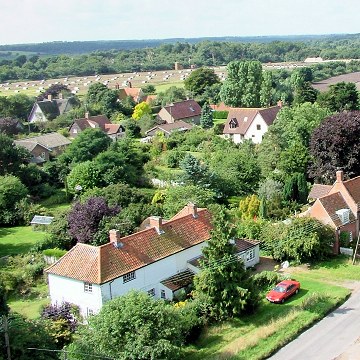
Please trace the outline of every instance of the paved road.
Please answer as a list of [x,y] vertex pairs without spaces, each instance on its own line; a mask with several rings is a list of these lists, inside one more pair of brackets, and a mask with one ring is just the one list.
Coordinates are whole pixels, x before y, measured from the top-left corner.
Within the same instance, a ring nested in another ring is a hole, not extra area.
[[296,339],[283,348],[268,360],[360,360],[360,291],[357,289],[345,303],[314,326],[302,334]]

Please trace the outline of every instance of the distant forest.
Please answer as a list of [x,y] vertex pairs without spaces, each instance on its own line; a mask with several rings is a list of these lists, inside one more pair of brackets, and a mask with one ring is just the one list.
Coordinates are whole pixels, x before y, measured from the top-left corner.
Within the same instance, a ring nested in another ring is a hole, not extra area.
[[13,59],[8,59],[4,56],[0,56],[0,82],[12,80],[34,80],[46,78],[53,78],[71,75],[82,76],[99,74],[172,69],[176,61],[187,67],[193,64],[197,66],[214,66],[225,65],[231,61],[243,59],[258,60],[264,63],[290,61],[302,61],[306,58],[319,56],[325,59],[341,59],[345,58],[360,59],[360,33],[351,35],[294,36],[282,37],[251,37],[243,38],[237,37],[215,38],[151,40],[116,41],[57,42],[34,44],[4,45],[0,46],[0,52],[5,55],[10,52],[18,51],[32,53],[32,55],[20,55]]

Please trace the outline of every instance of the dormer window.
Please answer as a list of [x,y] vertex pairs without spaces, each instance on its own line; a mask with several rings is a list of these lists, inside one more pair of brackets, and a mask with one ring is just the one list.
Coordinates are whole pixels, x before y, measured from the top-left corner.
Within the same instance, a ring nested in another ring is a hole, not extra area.
[[237,127],[238,126],[238,122],[236,118],[232,118],[229,123],[229,127],[232,128],[232,129]]
[[337,210],[336,213],[339,217],[342,223],[342,225],[346,224],[350,222],[350,209],[339,209],[341,210]]

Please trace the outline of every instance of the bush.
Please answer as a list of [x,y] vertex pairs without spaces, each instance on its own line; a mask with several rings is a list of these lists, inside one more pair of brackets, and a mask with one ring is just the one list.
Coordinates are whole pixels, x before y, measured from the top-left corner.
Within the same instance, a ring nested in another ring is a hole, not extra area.
[[283,280],[290,278],[286,275],[281,274],[273,271],[263,271],[260,273],[258,273],[253,276],[253,280],[255,285],[256,286],[262,290],[266,290],[275,285]]
[[57,248],[53,248],[49,249],[46,249],[42,251],[43,255],[50,257],[60,258],[61,257],[67,253],[67,252],[68,251]]

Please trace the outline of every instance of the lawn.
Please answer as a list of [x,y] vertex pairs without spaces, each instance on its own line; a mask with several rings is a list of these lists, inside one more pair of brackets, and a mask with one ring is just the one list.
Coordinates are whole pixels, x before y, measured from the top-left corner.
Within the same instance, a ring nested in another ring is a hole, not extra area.
[[301,291],[283,305],[269,303],[263,299],[257,312],[253,315],[248,315],[238,319],[218,325],[209,327],[201,336],[195,345],[186,348],[186,358],[191,360],[210,359],[240,359],[245,360],[265,359],[278,349],[293,339],[304,330],[323,317],[330,311],[338,306],[346,300],[350,293],[348,289],[333,284],[348,280],[360,280],[360,266],[352,266],[347,258],[340,257],[333,260],[318,264],[307,271],[303,270],[294,271],[292,276],[301,282]]
[[41,231],[34,231],[31,226],[20,226],[16,227],[4,227],[0,228],[0,257],[10,255],[15,255],[24,253],[28,252],[35,243],[43,239],[46,233]]

